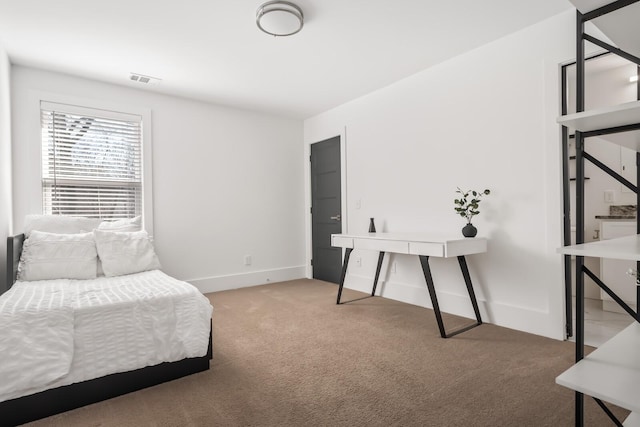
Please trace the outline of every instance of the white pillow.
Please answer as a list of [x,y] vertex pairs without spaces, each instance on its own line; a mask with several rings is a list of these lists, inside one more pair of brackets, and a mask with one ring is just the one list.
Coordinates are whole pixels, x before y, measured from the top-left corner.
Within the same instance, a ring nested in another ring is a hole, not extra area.
[[97,253],[93,233],[71,234],[59,234],[43,232],[35,230],[30,233],[30,237],[25,240],[18,269],[18,280],[29,281],[55,279],[89,279],[96,278],[97,268]]
[[106,277],[118,276],[156,269],[160,269],[160,264],[146,231],[128,232],[121,232],[105,231],[97,229],[93,231],[99,257],[102,263],[103,270]]
[[100,225],[101,220],[91,218],[67,216],[63,215],[26,215],[24,225],[24,229],[25,237],[28,238],[33,230],[51,233],[66,234],[73,234],[90,232]]
[[142,223],[141,216],[137,216],[130,219],[123,219],[112,221],[104,221],[100,223],[97,229],[101,230],[114,231],[138,231],[142,229]]

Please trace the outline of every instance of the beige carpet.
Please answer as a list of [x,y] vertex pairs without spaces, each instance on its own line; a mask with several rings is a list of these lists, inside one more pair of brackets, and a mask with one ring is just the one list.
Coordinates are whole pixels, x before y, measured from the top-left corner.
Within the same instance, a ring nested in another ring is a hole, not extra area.
[[[133,393],[35,422],[34,426],[441,426],[573,426],[573,392],[555,384],[555,377],[573,363],[574,345],[490,325],[483,325],[450,339],[440,339],[432,310],[381,298],[370,298],[339,306],[335,304],[337,285],[311,280],[288,282],[209,294],[214,307],[214,357],[209,371]],[[587,426],[612,425],[591,398],[585,398]],[[470,323],[469,319],[445,315],[447,327]],[[357,298],[364,294],[346,290],[343,299]],[[624,418],[627,412],[617,409],[616,413]]]

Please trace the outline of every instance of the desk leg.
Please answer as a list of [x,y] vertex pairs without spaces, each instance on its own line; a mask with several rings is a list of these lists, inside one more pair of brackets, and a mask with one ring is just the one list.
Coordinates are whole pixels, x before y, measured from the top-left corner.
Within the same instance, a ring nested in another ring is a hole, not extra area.
[[342,268],[339,286],[336,304],[340,304],[341,295],[342,293],[345,279],[349,260],[351,253],[353,249],[351,248],[347,248],[346,247],[344,260]]
[[465,282],[470,298],[478,324],[482,324],[482,321],[474,290],[472,284],[466,260],[464,256],[457,256],[460,266]]
[[428,262],[429,256],[419,256],[427,286],[432,303],[441,336],[443,338],[447,338],[436,294],[430,267]]
[[419,256],[430,296],[441,336],[443,338],[449,338],[473,328],[482,324],[482,322],[480,314],[468,269],[464,256],[459,256],[458,259],[465,282],[476,317],[476,323],[459,329],[449,333],[446,332],[444,325],[435,290],[435,288],[431,272],[428,262],[428,256],[423,256]]
[[371,296],[375,296],[375,293],[379,277],[381,270],[382,265],[385,254],[385,252],[380,252],[375,276],[374,281],[373,287],[372,291]]

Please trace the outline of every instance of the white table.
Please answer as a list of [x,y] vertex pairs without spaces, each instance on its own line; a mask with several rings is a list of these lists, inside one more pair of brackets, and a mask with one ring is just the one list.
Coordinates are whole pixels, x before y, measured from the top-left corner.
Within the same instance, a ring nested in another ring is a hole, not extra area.
[[[369,233],[365,234],[335,234],[331,236],[332,246],[345,248],[345,252],[336,304],[341,304],[341,297],[350,256],[353,249],[362,249],[378,251],[379,257],[371,295],[374,297],[385,253],[391,253],[417,255],[419,257],[440,332],[442,338],[448,338],[475,327],[481,325],[482,321],[465,257],[467,255],[487,252],[487,240],[483,238],[471,238],[453,237],[449,235],[433,233]],[[446,332],[440,311],[434,284],[428,260],[431,256],[444,258],[457,257],[476,317],[476,323],[449,333]]]

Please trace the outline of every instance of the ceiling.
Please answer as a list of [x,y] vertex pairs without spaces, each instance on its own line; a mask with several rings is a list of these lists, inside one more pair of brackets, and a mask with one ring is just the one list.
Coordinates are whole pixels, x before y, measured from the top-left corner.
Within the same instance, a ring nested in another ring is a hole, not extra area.
[[[12,63],[66,73],[103,81],[298,119],[307,118],[354,99],[446,60],[571,8],[568,0],[456,0],[293,0],[304,10],[305,24],[301,32],[291,37],[275,38],[259,31],[255,24],[255,12],[263,0],[114,0],[95,2],[84,0],[0,0],[0,42],[8,52]],[[146,86],[129,80],[130,72],[162,78],[160,85]]]

